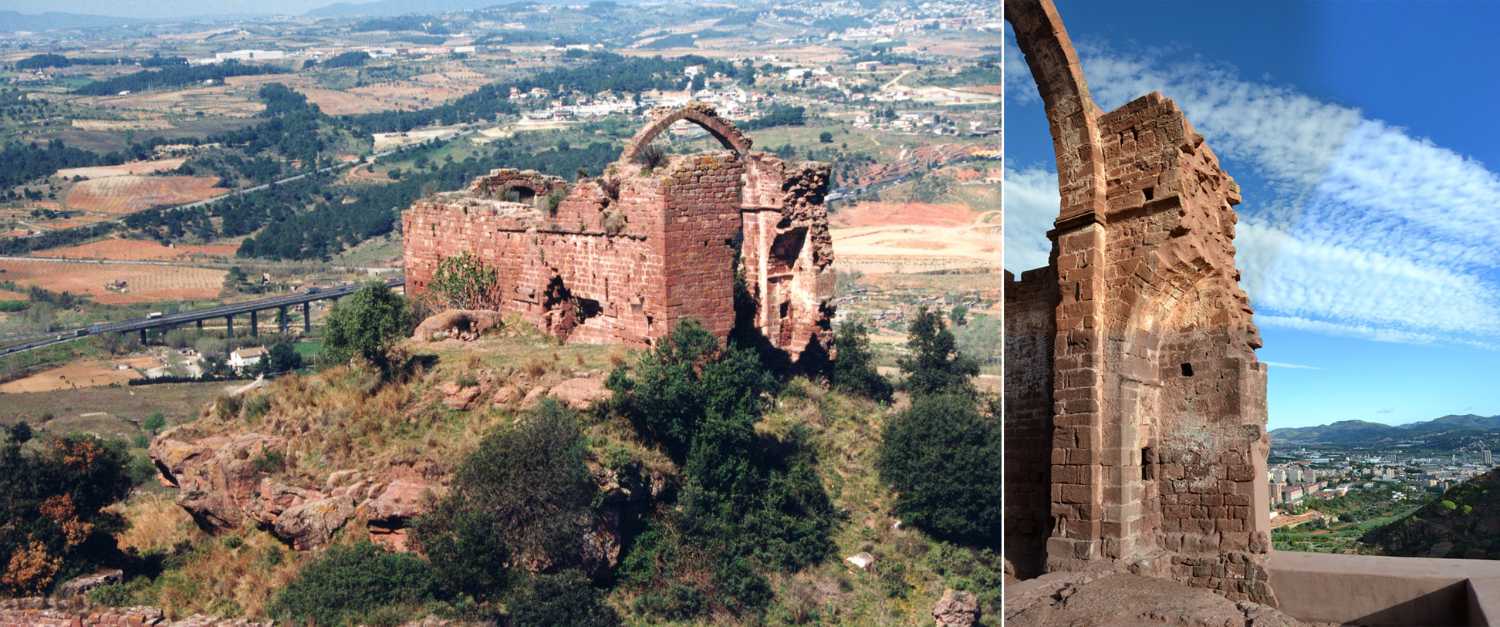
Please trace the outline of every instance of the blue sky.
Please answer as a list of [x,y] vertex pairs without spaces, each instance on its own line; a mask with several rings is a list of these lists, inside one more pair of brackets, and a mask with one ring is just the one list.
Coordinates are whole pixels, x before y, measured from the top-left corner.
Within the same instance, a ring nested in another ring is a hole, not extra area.
[[[1395,424],[1460,413],[1500,414],[1500,119],[1492,113],[1499,98],[1500,3],[1456,0],[1419,3],[1363,1],[1210,3],[1164,0],[1142,3],[1058,0],[1059,9],[1080,54],[1094,99],[1107,111],[1155,89],[1177,101],[1244,190],[1237,238],[1238,260],[1265,343],[1258,356],[1269,365],[1270,425],[1275,428],[1360,419]],[[1017,47],[1006,41],[1006,267],[1016,271],[1045,264],[1045,233],[1057,213],[1055,167],[1039,98]]]

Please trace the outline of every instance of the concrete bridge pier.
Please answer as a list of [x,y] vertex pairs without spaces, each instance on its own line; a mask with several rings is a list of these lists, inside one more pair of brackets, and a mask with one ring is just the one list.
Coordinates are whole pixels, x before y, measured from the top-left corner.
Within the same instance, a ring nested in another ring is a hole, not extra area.
[[311,330],[311,323],[310,302],[305,302],[302,304],[303,314],[303,330],[304,334],[310,334]]
[[254,310],[249,311],[250,319],[250,335],[253,337],[258,337],[258,312]]
[[147,328],[143,328],[139,330],[139,335],[140,343],[144,346],[147,342]]
[[196,321],[196,326],[197,330],[201,332],[203,330],[204,326],[204,320],[200,319]]
[[284,335],[288,332],[289,322],[288,306],[284,305],[278,309],[278,324],[279,332]]
[[234,316],[232,315],[228,315],[225,317],[226,321],[226,329],[227,337],[234,337],[234,332],[233,322]]

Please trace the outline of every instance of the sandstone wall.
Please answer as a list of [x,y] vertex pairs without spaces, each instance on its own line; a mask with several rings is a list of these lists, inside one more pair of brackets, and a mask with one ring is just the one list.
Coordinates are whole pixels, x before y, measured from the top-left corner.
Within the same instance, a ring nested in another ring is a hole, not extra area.
[[1045,544],[1051,531],[1050,516],[1053,419],[1053,356],[1056,331],[1057,283],[1055,271],[1050,266],[1023,273],[1019,281],[1007,271],[1005,290],[1004,400],[1005,404],[1004,433],[1005,469],[1004,502],[1005,556],[1022,578],[1041,575],[1045,561]]
[[[755,326],[770,344],[796,360],[811,347],[824,355],[831,341],[832,250],[823,200],[829,181],[829,166],[812,163],[790,165],[771,155],[749,152],[750,140],[701,102],[673,110],[658,110],[604,177],[567,184],[556,177],[502,168],[474,181],[466,191],[443,193],[420,200],[402,215],[407,288],[412,295],[424,295],[442,259],[469,251],[498,271],[500,287],[495,308],[521,315],[548,332],[568,340],[646,345],[666,335],[680,320],[695,319],[720,338],[727,338],[736,323],[736,272],[742,272]],[[698,123],[719,138],[727,150],[672,156],[650,172],[630,158],[676,120]],[[564,191],[562,202],[550,203],[545,195]]]

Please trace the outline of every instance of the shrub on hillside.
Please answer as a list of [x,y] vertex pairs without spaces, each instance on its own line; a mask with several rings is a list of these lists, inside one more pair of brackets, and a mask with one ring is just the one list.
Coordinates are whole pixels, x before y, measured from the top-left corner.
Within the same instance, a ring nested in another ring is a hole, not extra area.
[[661,444],[675,461],[684,462],[695,437],[709,411],[714,410],[725,416],[735,405],[742,405],[757,416],[765,394],[775,390],[778,381],[760,363],[754,352],[746,349],[723,349],[715,337],[694,320],[687,320],[675,327],[667,340],[641,358],[632,370],[616,368],[606,382],[615,409],[629,418],[648,440]]
[[577,570],[569,570],[556,574],[547,574],[530,577],[507,602],[511,627],[549,627],[566,625],[572,627],[615,627],[621,623],[612,607],[605,603],[599,590],[593,587],[587,577]]
[[334,546],[300,572],[298,576],[277,595],[267,613],[281,621],[322,625],[342,625],[367,623],[393,608],[412,610],[436,599],[439,591],[437,579],[427,563],[414,555],[390,552],[366,541],[352,546]]
[[440,578],[449,588],[481,598],[491,598],[503,590],[505,569],[515,559],[542,558],[556,568],[576,566],[580,560],[582,525],[589,519],[597,489],[585,465],[585,443],[575,414],[549,398],[513,427],[504,427],[486,436],[460,464],[449,493],[415,524],[413,540],[433,562]]
[[127,496],[131,487],[124,447],[109,447],[93,436],[71,436],[51,439],[33,451],[21,448],[33,436],[24,422],[12,427],[0,452],[0,551],[0,588],[12,594],[34,594],[44,592],[55,582],[120,557],[112,535],[125,527],[122,516],[102,510]]
[[338,303],[328,317],[326,334],[320,357],[330,363],[343,363],[357,355],[383,368],[389,365],[387,351],[395,343],[409,334],[416,322],[406,299],[383,284],[369,284]]
[[894,509],[901,518],[935,536],[971,545],[994,546],[1000,541],[1002,513],[1002,429],[998,403],[992,401],[983,413],[969,393],[953,391],[914,397],[911,407],[885,425],[876,463],[881,477],[898,493]]
[[861,321],[851,321],[840,324],[834,339],[836,358],[833,364],[831,383],[835,389],[883,402],[891,400],[893,386],[877,371],[874,361],[874,356],[870,348],[868,327]]
[[906,377],[905,387],[914,395],[934,394],[951,391],[972,393],[973,389],[970,379],[979,373],[978,362],[957,350],[955,337],[947,327],[940,312],[928,310],[922,307],[909,326],[907,346],[909,353],[897,362]]

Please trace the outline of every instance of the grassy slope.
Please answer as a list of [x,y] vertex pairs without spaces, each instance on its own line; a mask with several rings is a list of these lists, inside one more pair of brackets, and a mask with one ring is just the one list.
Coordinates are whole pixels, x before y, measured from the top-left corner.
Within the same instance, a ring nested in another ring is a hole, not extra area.
[[[285,471],[287,478],[320,484],[331,471],[350,467],[373,471],[383,467],[427,461],[449,468],[489,430],[512,422],[515,411],[479,404],[469,412],[443,408],[436,386],[465,377],[523,386],[548,385],[582,373],[601,374],[634,356],[621,347],[560,345],[529,330],[466,344],[408,345],[412,354],[436,360],[405,383],[378,386],[372,376],[340,367],[309,376],[285,377],[249,399],[233,414],[221,407],[188,428],[204,432],[248,430],[299,434]],[[819,471],[835,504],[848,515],[836,533],[837,557],[796,575],[773,577],[777,598],[766,619],[773,624],[920,624],[930,621],[930,610],[946,586],[970,589],[982,595],[993,617],[998,611],[1000,563],[995,556],[936,542],[910,527],[897,528],[889,510],[894,497],[873,471],[880,426],[894,410],[831,391],[801,378],[792,382],[760,425],[763,431],[780,434],[802,424],[809,429],[819,455]],[[134,602],[163,605],[174,617],[201,611],[226,616],[257,616],[280,584],[290,579],[309,556],[276,550],[277,542],[261,531],[246,528],[229,540],[199,534],[175,506],[155,496],[141,496],[125,506],[137,530],[127,542],[144,550],[164,550],[184,542],[160,578],[133,584]],[[653,469],[674,472],[663,454],[643,444],[624,418],[591,418],[585,430],[595,454],[621,447]],[[651,620],[630,614],[630,593],[616,589],[609,598],[630,624],[652,624]],[[869,572],[855,569],[841,560],[864,550],[879,560]],[[363,534],[346,527],[344,542]]]

